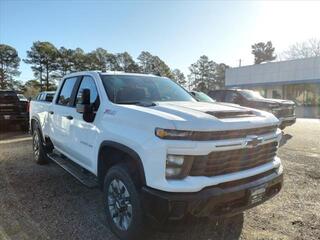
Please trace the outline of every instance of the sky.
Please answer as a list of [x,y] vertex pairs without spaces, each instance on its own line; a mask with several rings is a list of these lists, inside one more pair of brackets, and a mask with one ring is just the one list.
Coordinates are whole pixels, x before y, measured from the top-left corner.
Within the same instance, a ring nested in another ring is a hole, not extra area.
[[[189,66],[198,60],[200,56],[205,54],[212,60],[219,63],[223,62],[233,67],[238,66],[240,58],[243,66],[253,64],[253,56],[251,52],[251,45],[257,42],[271,40],[276,49],[276,53],[281,53],[292,44],[312,38],[320,38],[320,1],[195,1],[168,1],[164,0],[152,1],[142,1],[64,0],[0,0],[0,43],[10,45],[16,48],[21,59],[26,58],[26,52],[31,46],[33,42],[38,40],[52,42],[56,47],[81,48],[87,52],[102,47],[113,53],[128,51],[135,58],[143,51],[148,51],[164,60],[172,69],[179,68],[187,75]],[[21,74],[18,79],[24,81],[33,79],[33,74],[29,66],[21,61],[20,68]]]

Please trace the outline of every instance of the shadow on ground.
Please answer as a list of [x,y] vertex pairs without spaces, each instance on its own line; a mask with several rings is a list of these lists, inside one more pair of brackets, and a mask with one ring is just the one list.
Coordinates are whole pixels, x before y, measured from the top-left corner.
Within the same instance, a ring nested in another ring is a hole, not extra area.
[[287,143],[293,136],[290,134],[284,134],[281,139],[280,142],[279,147],[281,147],[285,145],[286,143],[287,145]]
[[192,239],[207,239],[231,239],[229,240],[239,239],[242,231],[244,217],[243,213],[235,216],[228,218],[218,220],[212,220],[205,218],[188,218],[184,220],[177,222],[171,222],[169,223],[156,233],[153,239],[173,239],[177,240]]
[[[31,141],[12,144],[2,144],[0,150],[0,239],[2,233],[7,235],[9,239],[59,239],[63,240],[76,239],[85,240],[90,239],[101,240],[106,239],[111,240],[116,239],[108,227],[103,209],[102,194],[99,189],[88,189],[59,167],[52,163],[47,165],[39,166],[32,161]],[[155,230],[149,239],[155,240],[159,239],[174,240],[195,239],[199,240],[218,239],[238,239],[241,233],[243,222],[243,214],[236,217],[218,221],[203,219],[188,218],[180,222],[169,222],[164,228]],[[8,132],[14,134],[16,131]]]
[[7,125],[2,124],[1,126],[0,124],[0,141],[3,140],[9,140],[13,139],[27,136],[29,133],[21,130],[20,126],[15,125],[11,124],[5,124]]

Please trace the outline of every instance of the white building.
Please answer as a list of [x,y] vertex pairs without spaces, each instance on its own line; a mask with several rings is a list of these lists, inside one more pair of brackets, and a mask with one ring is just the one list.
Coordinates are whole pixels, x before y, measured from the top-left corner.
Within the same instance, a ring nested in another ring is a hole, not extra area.
[[273,62],[260,64],[227,69],[226,74],[226,88],[245,88],[259,91],[264,96],[270,98],[276,98],[289,99],[295,101],[298,107],[298,113],[300,110],[300,115],[303,115],[320,117],[320,57],[314,57],[310,58],[300,59],[287,61]]

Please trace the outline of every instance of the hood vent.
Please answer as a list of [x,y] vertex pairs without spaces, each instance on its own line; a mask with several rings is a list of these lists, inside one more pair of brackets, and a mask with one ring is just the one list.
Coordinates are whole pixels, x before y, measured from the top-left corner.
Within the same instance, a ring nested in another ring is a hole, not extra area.
[[206,112],[206,113],[211,115],[215,117],[220,119],[229,118],[240,118],[251,117],[255,117],[256,115],[251,111],[232,111],[228,112]]

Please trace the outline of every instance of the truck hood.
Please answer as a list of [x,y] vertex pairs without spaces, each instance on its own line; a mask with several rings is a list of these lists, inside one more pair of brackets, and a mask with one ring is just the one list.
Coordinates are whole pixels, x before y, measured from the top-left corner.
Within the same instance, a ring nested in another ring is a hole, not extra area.
[[268,112],[261,111],[254,109],[239,106],[239,105],[223,103],[191,102],[157,102],[155,106],[150,108],[155,111],[166,114],[166,116],[172,116],[171,120],[177,129],[190,130],[206,131],[239,129],[260,127],[274,125],[278,124],[278,119]]
[[255,99],[254,102],[262,104],[270,104],[287,105],[294,105],[294,102],[290,100],[276,99],[264,98],[266,99]]

